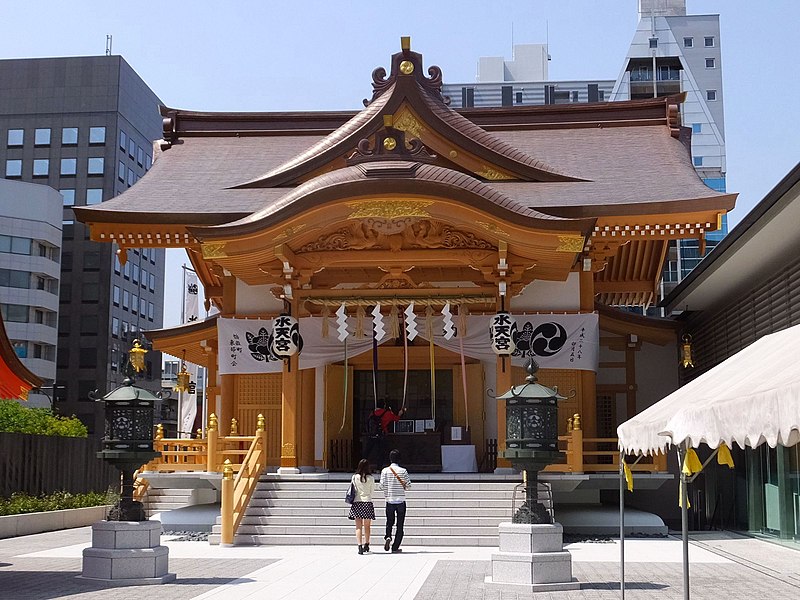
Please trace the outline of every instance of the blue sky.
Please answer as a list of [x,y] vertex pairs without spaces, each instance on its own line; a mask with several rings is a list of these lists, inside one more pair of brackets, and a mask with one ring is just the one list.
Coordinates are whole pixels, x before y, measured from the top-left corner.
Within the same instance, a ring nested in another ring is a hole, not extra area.
[[[78,0],[37,0],[30,2],[5,2],[0,20],[0,58],[103,54],[106,34],[113,34],[113,53],[122,55],[167,105],[179,108],[221,111],[360,109],[362,99],[370,94],[371,71],[377,66],[387,66],[390,55],[398,50],[400,35],[412,36],[412,48],[424,54],[426,63],[440,65],[448,82],[474,81],[478,56],[511,56],[512,32],[515,43],[540,43],[549,40],[551,79],[617,78],[638,20],[636,0],[499,0],[421,1],[230,1],[122,2]],[[800,159],[800,79],[795,68],[800,57],[796,28],[800,20],[800,3],[793,0],[686,0],[689,14],[720,13],[729,191],[741,194],[728,223],[735,225]],[[170,263],[180,265],[184,258],[171,256]],[[170,310],[165,321],[169,325],[176,318]],[[180,281],[180,270],[171,272]]]

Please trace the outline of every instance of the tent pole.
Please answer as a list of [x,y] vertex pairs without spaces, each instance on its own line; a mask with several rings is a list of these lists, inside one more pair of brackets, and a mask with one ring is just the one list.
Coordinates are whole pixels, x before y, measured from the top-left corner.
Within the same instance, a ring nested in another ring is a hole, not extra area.
[[625,540],[624,523],[624,495],[625,481],[624,466],[623,462],[624,458],[624,454],[620,451],[619,462],[619,509],[620,531],[620,597],[624,600],[625,596],[625,555],[624,544]]
[[682,534],[683,566],[683,596],[684,600],[689,600],[690,596],[689,579],[689,557],[688,534],[688,481],[682,467],[686,454],[686,445],[685,442],[678,449],[680,476],[681,512]]

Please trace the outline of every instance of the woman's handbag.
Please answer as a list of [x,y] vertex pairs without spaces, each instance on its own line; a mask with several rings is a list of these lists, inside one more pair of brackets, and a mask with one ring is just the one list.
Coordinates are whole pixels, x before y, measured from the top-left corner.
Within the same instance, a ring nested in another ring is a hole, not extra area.
[[354,484],[351,480],[349,489],[345,497],[345,502],[348,504],[353,504],[355,498],[355,494],[356,492]]

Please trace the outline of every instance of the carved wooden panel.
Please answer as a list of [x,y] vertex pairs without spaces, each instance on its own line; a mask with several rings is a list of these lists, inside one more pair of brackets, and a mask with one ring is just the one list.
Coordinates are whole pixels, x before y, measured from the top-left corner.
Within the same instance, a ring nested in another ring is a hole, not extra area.
[[269,373],[267,374],[250,374],[237,376],[237,392],[238,404],[237,417],[240,433],[244,435],[251,435],[256,431],[258,414],[263,414],[266,422],[267,444],[267,465],[279,465],[280,461],[281,433],[281,397],[282,373]]

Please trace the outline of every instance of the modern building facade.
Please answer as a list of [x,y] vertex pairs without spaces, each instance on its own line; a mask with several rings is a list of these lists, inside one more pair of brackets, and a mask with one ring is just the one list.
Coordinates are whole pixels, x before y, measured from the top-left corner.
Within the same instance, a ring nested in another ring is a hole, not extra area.
[[44,393],[30,393],[28,399],[32,406],[49,406],[52,386],[56,378],[57,328],[59,308],[59,290],[62,232],[62,203],[60,193],[47,186],[4,180],[0,180],[0,307],[7,334],[14,351],[24,366],[43,380]]
[[[700,265],[665,300],[668,310],[681,310],[682,334],[691,336],[695,367],[683,370],[682,383],[689,382],[765,335],[800,324],[800,238],[796,226],[800,218],[800,165],[796,165],[730,233]],[[698,509],[710,526],[745,529],[800,543],[800,446],[771,448],[764,444],[758,448],[741,451],[737,460],[735,479],[709,477],[700,482],[704,492]]]
[[[639,0],[639,22],[619,76],[616,80],[572,81],[548,81],[547,62],[549,58],[546,46],[541,44],[515,45],[513,58],[510,62],[498,57],[479,58],[477,84],[444,84],[443,89],[454,108],[538,105],[632,100],[679,94],[686,94],[680,109],[682,125],[691,129],[692,162],[700,178],[715,191],[725,192],[725,151],[721,45],[719,15],[686,15],[686,0]],[[725,216],[717,229],[706,234],[702,242],[700,238],[675,241],[670,245],[663,277],[660,283],[660,297],[666,296],[727,233],[727,224]]]
[[[158,98],[121,56],[0,60],[0,162],[5,178],[45,184],[61,192],[63,233],[57,363],[55,378],[56,407],[66,413],[78,415],[92,431],[100,421],[98,410],[88,394],[97,388],[102,394],[121,382],[120,370],[132,340],[143,329],[160,327],[163,313],[164,250],[128,248],[124,266],[116,257],[116,246],[89,241],[87,228],[74,221],[72,207],[98,204],[110,199],[131,186],[150,169],[153,160],[152,141],[160,137],[161,123]],[[155,353],[148,356],[148,369],[139,385],[159,391],[161,358]]]

